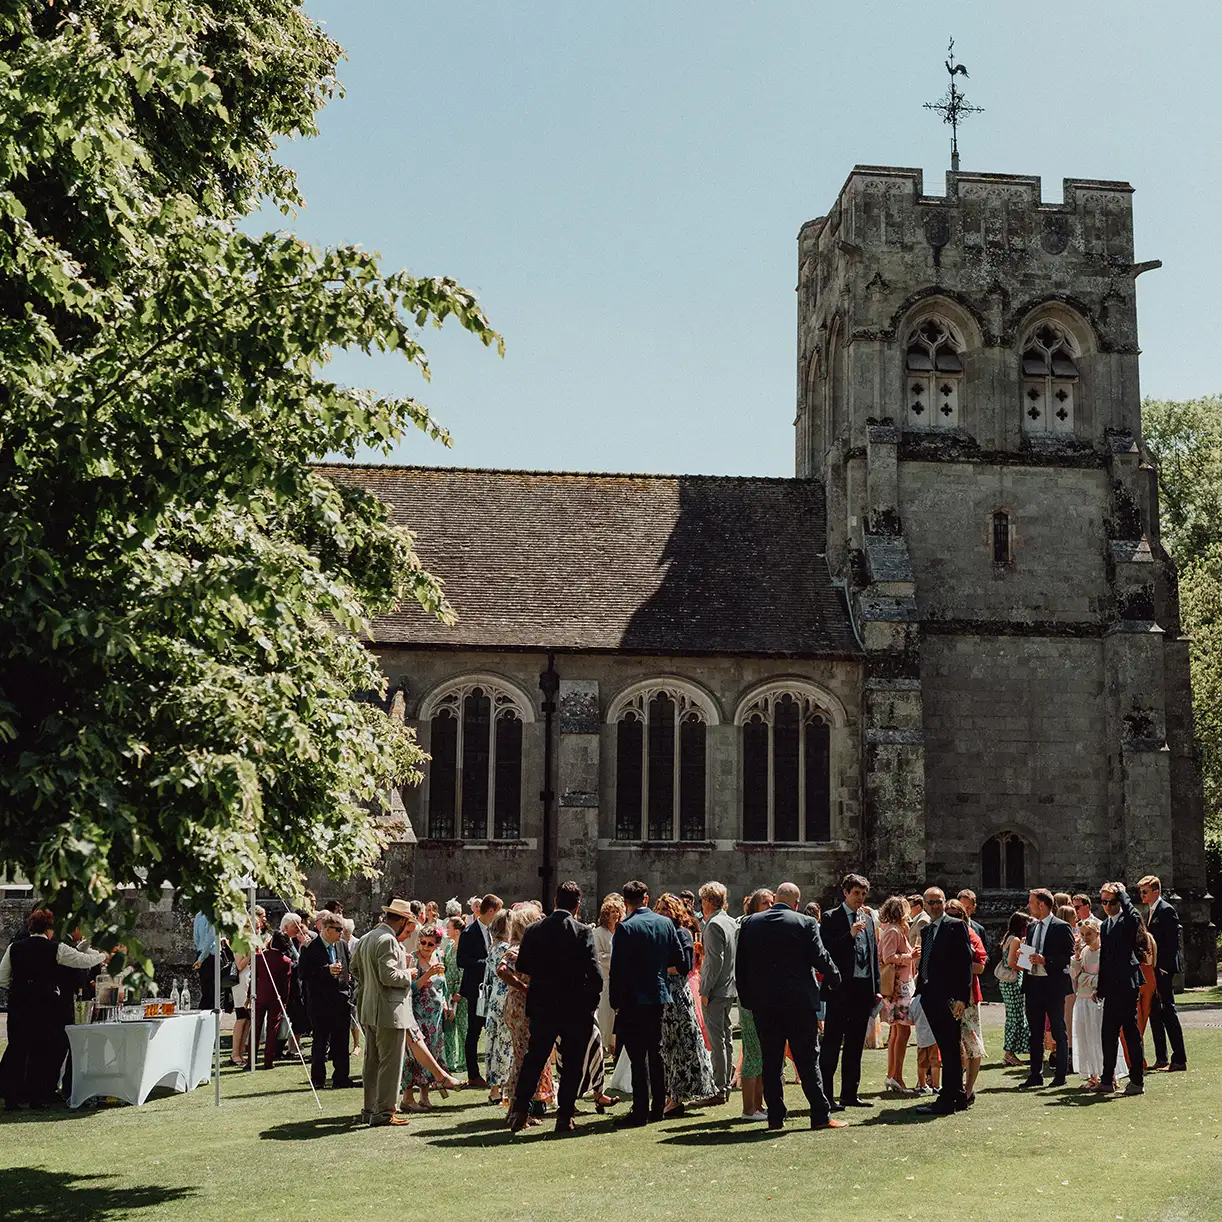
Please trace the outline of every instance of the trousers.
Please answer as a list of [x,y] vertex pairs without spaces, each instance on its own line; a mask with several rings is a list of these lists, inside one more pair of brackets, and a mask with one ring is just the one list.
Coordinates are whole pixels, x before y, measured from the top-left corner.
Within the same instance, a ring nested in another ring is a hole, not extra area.
[[475,1014],[475,1003],[468,1001],[468,1020],[464,1051],[468,1078],[471,1082],[480,1079],[479,1058],[478,1049],[479,1039],[485,1025],[485,1017]]
[[529,1111],[542,1072],[553,1047],[559,1042],[561,1069],[557,1100],[557,1120],[567,1120],[573,1117],[585,1066],[585,1055],[594,1026],[593,1012],[575,1017],[530,1017],[529,1022],[529,1043],[519,1072],[512,1108],[524,1114]]
[[1172,973],[1156,969],[1156,992],[1152,1000],[1149,1020],[1157,1062],[1167,1061],[1167,1043],[1169,1039],[1171,1048],[1171,1061],[1181,1065],[1187,1063],[1182,1028],[1175,1004]]
[[1069,1067],[1069,1047],[1065,1021],[1065,995],[1063,990],[1052,988],[1055,978],[1026,976],[1025,1007],[1029,1030],[1029,1078],[1042,1078],[1044,1057],[1044,1037],[1046,1021],[1055,1043],[1055,1078],[1066,1079]]
[[733,1041],[731,1017],[731,1008],[734,1003],[734,998],[716,998],[710,997],[704,1009],[706,1032],[710,1046],[715,1093],[728,1096],[733,1065]]
[[[662,1006],[630,1003],[617,1010],[615,1029],[618,1038],[626,1050],[631,1065],[633,1098],[632,1115],[639,1119],[660,1119],[664,1111],[666,1089],[664,1068],[661,1051],[661,1028]],[[651,1089],[653,1097],[652,1108],[650,1104]]]
[[263,1067],[268,1070],[275,1065],[279,1025],[284,1012],[279,998],[274,996],[269,999],[257,999],[254,1012],[256,1039],[265,1019],[267,1026],[264,1049]]
[[364,1029],[365,1044],[362,1071],[364,1109],[370,1124],[376,1125],[388,1123],[390,1116],[396,1112],[406,1047],[406,1034],[405,1029],[369,1026]]
[[1141,1085],[1144,1077],[1144,1048],[1137,1021],[1138,990],[1130,988],[1117,988],[1105,996],[1102,1023],[1103,1061],[1102,1083],[1114,1083],[1119,1036],[1123,1034],[1129,1062],[1130,1083]]
[[924,995],[922,999],[925,1016],[934,1035],[942,1063],[942,1070],[939,1105],[948,1110],[964,1098],[964,1073],[960,1022],[954,1016],[946,999],[929,998],[927,1004]]
[[834,1078],[838,1059],[840,1063],[841,1079],[840,1101],[856,1099],[859,1089],[863,1048],[870,1016],[875,1004],[875,997],[868,980],[851,977],[828,995],[820,1062],[824,1095],[829,1102],[834,1099]]
[[822,1085],[817,1014],[811,1009],[794,1006],[757,1009],[752,1011],[760,1044],[763,1068],[762,1082],[769,1124],[777,1124],[784,1120],[787,1113],[783,1088],[783,1067],[785,1047],[788,1043],[810,1111],[811,1125],[825,1124],[830,1114],[829,1102]]
[[313,1035],[311,1054],[311,1080],[316,1089],[325,1085],[327,1061],[331,1060],[333,1066],[332,1083],[336,1086],[347,1085],[350,1078],[350,1013],[345,1005],[343,1012],[311,1011],[311,1024]]

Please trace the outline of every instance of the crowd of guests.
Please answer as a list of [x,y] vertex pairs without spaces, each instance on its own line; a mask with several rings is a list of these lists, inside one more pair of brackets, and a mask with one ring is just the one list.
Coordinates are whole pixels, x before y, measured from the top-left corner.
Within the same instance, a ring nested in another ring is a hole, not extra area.
[[[201,914],[192,928],[204,1009],[215,1005],[216,955],[236,1013],[230,1063],[245,1067],[247,1047],[262,1042],[264,1068],[310,1044],[310,1078],[316,1089],[354,1087],[352,1056],[362,1058],[363,1122],[399,1126],[459,1086],[486,1091],[516,1132],[553,1111],[558,1131],[572,1131],[579,1097],[602,1111],[630,1092],[631,1108],[617,1123],[640,1126],[697,1105],[725,1104],[737,1088],[745,1117],[780,1128],[786,1115],[782,1081],[787,1059],[808,1100],[813,1128],[840,1128],[837,1112],[874,1106],[860,1095],[863,1048],[879,1046],[881,1022],[887,1024],[886,1091],[896,1097],[925,1096],[917,1110],[940,1115],[971,1107],[985,1048],[980,1012],[989,941],[969,889],[949,899],[939,887],[869,906],[870,880],[849,873],[834,906],[804,905],[794,883],[754,890],[734,918],[722,883],[656,897],[637,879],[602,900],[593,924],[583,924],[577,884],[562,883],[547,916],[537,900],[505,905],[495,893],[440,905],[394,898],[382,910],[380,923],[360,938],[336,899],[306,913],[287,911],[273,927],[260,906],[243,940],[251,955],[236,955]],[[1138,883],[1145,919],[1119,881],[1103,884],[1098,917],[1090,896],[1031,890],[1026,911],[1013,913],[999,942],[994,970],[1005,1006],[1004,1061],[1028,1067],[1023,1088],[1043,1087],[1047,1055],[1053,1088],[1066,1085],[1071,1071],[1095,1092],[1143,1091],[1145,1026],[1154,1033],[1155,1069],[1184,1070],[1187,1064],[1171,981],[1180,968],[1180,922],[1153,875]],[[106,956],[53,936],[52,914],[39,909],[0,962],[0,986],[10,989],[9,1046],[0,1069],[0,1092],[9,1107],[50,1102],[65,1061],[68,975],[96,967]],[[908,1048],[915,1043],[915,1082],[905,1079]]]

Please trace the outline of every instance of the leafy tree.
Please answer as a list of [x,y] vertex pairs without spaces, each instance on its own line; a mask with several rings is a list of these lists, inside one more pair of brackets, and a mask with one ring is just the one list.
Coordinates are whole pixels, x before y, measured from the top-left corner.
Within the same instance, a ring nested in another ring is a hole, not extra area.
[[452,615],[439,582],[421,569],[410,536],[375,498],[332,484],[309,466],[315,456],[389,448],[413,426],[446,443],[447,435],[418,401],[339,386],[322,375],[335,348],[398,351],[428,377],[419,328],[453,318],[486,345],[500,343],[472,295],[449,279],[384,273],[376,257],[353,247],[319,250],[286,233],[248,236],[237,223],[268,199],[287,212],[300,201],[292,173],[274,159],[277,138],[315,134],[315,113],[335,92],[339,48],[290,0],[0,0],[0,850],[0,866],[27,876],[65,920],[97,930],[102,946],[129,935],[133,917],[123,886],[174,884],[182,900],[235,927],[242,900],[237,881],[248,872],[293,895],[305,869],[368,870],[380,847],[369,805],[393,783],[415,778],[421,755],[408,731],[353,694],[382,688],[376,662],[363,643],[372,615],[408,598],[441,617]]
[[1185,402],[1146,400],[1143,404],[1143,433],[1158,467],[1162,540],[1179,565],[1180,608],[1183,631],[1192,638],[1191,663],[1195,730],[1201,753],[1207,826],[1213,835],[1222,837],[1222,396],[1211,396]]

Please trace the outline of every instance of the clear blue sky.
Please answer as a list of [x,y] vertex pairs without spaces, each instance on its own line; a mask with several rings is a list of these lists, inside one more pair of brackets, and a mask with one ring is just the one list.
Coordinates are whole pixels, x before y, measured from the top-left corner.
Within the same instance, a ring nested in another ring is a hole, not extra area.
[[406,4],[398,0],[312,0],[310,11],[348,51],[340,73],[348,95],[323,111],[319,139],[283,146],[309,203],[290,226],[315,243],[358,242],[417,274],[451,274],[476,291],[508,346],[503,361],[455,328],[426,335],[435,377],[427,387],[399,360],[337,359],[333,377],[422,397],[456,436],[452,451],[415,436],[395,455],[400,461],[562,469],[793,474],[795,237],[801,223],[827,210],[853,163],[923,166],[927,191],[941,192],[950,132],[921,105],[942,95],[947,35],[971,73],[967,95],[987,111],[968,122],[961,140],[964,170],[1041,174],[1047,198],[1058,199],[1063,176],[1126,179],[1135,185],[1136,257],[1165,262],[1138,282],[1144,393],[1183,398],[1222,390],[1218,351],[1222,320],[1222,72],[1222,5],[1216,0],[1063,0],[1051,7],[954,0],[935,6],[879,0],[834,5],[814,0],[586,5],[570,0]]

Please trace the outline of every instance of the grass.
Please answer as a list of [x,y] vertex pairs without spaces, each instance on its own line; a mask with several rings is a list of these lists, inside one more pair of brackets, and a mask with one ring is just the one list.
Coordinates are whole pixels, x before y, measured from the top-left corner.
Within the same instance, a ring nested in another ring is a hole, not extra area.
[[[319,1114],[298,1065],[252,1075],[226,1071],[219,1113],[210,1088],[154,1098],[142,1108],[115,1106],[82,1113],[20,1113],[0,1119],[0,1215],[10,1222],[181,1218],[201,1222],[254,1218],[331,1218],[341,1222],[426,1217],[432,1222],[477,1218],[577,1221],[625,1216],[637,1218],[842,1219],[848,1212],[898,1220],[946,1215],[1006,1222],[1048,1216],[1148,1222],[1222,1217],[1222,1029],[1188,1029],[1189,1074],[1151,1074],[1145,1098],[1097,1099],[1072,1088],[1031,1094],[1014,1090],[1022,1071],[986,1066],[973,1110],[948,1120],[918,1117],[911,1102],[880,1098],[885,1054],[866,1051],[863,1093],[878,1103],[869,1113],[852,1112],[847,1130],[810,1133],[797,1087],[787,1092],[795,1110],[781,1135],[736,1120],[740,1101],[640,1130],[613,1131],[610,1116],[579,1116],[580,1136],[556,1140],[548,1126],[510,1139],[500,1112],[472,1093],[458,1092],[404,1130],[353,1127],[360,1091],[324,1092]],[[1000,1031],[986,1031],[990,1049],[1000,1049]]]

